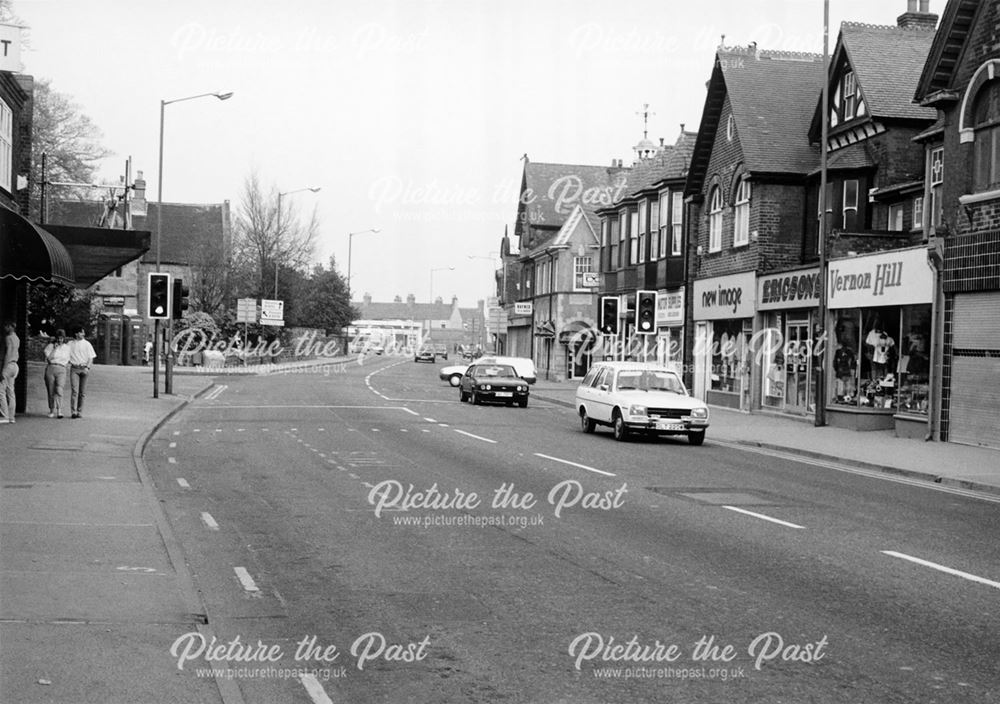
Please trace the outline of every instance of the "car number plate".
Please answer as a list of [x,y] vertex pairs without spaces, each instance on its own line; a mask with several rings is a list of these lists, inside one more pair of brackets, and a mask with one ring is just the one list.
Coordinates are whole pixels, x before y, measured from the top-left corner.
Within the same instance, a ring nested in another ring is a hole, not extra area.
[[685,425],[678,423],[667,423],[662,421],[658,422],[656,426],[657,430],[670,431],[681,431],[685,430]]
[[513,396],[513,392],[496,392],[495,396],[500,397],[511,397]]

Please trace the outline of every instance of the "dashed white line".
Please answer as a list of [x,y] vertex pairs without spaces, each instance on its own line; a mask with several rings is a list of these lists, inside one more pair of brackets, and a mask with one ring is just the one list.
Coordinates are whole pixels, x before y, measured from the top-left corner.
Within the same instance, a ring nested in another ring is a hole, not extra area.
[[219,530],[219,525],[211,515],[210,513],[206,512],[202,512],[201,516],[202,520],[210,530]]
[[450,427],[448,424],[444,423],[439,423],[437,424],[441,427],[446,427],[444,428]]
[[173,431],[173,435],[176,436],[180,435],[180,431]]
[[410,414],[415,416],[419,416],[419,413],[410,409],[405,407],[401,407],[401,411],[402,410]]
[[176,458],[172,456],[171,456],[167,458],[168,463],[171,464],[176,464]]
[[349,477],[350,477],[354,479],[359,479],[359,476],[353,473],[349,473]]
[[322,686],[314,675],[310,673],[301,673],[299,676],[300,681],[315,704],[333,704],[332,700],[328,697]]
[[260,591],[253,579],[245,568],[240,566],[238,566],[233,568],[244,589],[249,592],[258,592]]
[[480,436],[458,429],[452,429],[457,433],[479,440],[489,443],[493,444],[497,444],[496,440],[491,439]]
[[881,551],[883,554],[905,560],[974,582],[1000,589],[1000,582],[991,580],[925,560],[894,551]]
[[722,508],[757,518],[790,528],[799,529],[805,529],[805,527],[800,525],[784,521],[762,514],[753,512],[733,506],[725,505]]
[[424,417],[423,420],[430,423],[437,423],[437,421],[435,419],[427,417]]
[[182,478],[177,478],[177,482],[181,487],[186,489],[190,489],[190,485],[186,479]]
[[177,447],[177,443],[175,442],[170,442],[168,446],[168,448],[172,449]]
[[428,433],[430,432],[429,429],[423,428],[422,427],[421,432]]
[[571,461],[555,457],[540,453],[534,453],[536,456],[558,462],[603,475],[612,477],[617,476],[616,474]]

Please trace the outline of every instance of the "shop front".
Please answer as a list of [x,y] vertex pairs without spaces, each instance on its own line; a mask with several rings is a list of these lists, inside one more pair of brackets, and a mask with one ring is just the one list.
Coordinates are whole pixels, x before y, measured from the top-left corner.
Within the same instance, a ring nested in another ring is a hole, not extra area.
[[756,352],[760,361],[760,408],[797,415],[814,414],[816,393],[813,363],[813,333],[822,282],[818,267],[757,276],[757,309],[760,316]]
[[683,377],[683,333],[685,306],[685,289],[683,287],[676,289],[666,289],[658,291],[656,318],[656,362],[674,370]]
[[708,403],[747,411],[751,409],[753,355],[751,349],[754,326],[756,281],[753,271],[695,281],[693,287],[693,317],[695,325],[694,364],[694,388],[697,395]]
[[925,247],[920,247],[830,261],[827,282],[830,339],[827,360],[827,418],[830,425],[861,430],[895,429],[897,436],[923,438],[927,431],[930,406],[930,371],[934,278]]

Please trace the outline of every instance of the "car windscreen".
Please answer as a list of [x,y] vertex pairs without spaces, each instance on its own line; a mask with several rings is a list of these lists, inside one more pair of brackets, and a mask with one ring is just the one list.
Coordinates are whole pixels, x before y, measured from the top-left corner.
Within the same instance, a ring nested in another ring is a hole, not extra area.
[[668,371],[648,370],[624,370],[618,373],[617,390],[624,390],[665,391],[684,394],[683,385],[678,377],[673,373]]
[[478,378],[516,378],[517,375],[512,367],[504,365],[481,365],[477,367],[475,375]]

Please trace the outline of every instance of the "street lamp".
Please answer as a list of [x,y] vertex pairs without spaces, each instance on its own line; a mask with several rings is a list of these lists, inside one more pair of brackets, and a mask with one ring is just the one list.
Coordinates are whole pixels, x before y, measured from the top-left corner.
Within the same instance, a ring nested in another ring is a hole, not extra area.
[[[164,137],[165,109],[166,105],[206,97],[215,97],[220,100],[226,100],[233,96],[233,92],[211,92],[170,100],[161,100],[160,118],[157,200],[156,260],[155,263],[157,273],[161,267],[161,252],[163,215],[162,200]],[[158,371],[159,353],[159,319],[155,319],[154,324],[153,372],[154,387],[153,392],[154,399],[159,397],[158,383],[159,375]],[[168,394],[172,392],[171,361],[168,348],[165,381],[165,390]]]
[[349,233],[349,247],[347,273],[347,284],[348,298],[350,301],[351,291],[351,273],[352,251],[353,236],[368,233],[376,234],[380,232],[380,228],[371,228],[363,231]]
[[430,271],[430,297],[429,302],[432,303],[434,302],[433,295],[433,283],[434,273],[438,271],[455,271],[454,265],[449,267],[433,268]]
[[279,253],[278,249],[281,235],[281,201],[283,196],[306,191],[316,193],[320,191],[321,187],[306,187],[285,192],[278,192],[277,197],[277,214],[276,218],[277,222],[275,241],[275,263],[274,286],[274,292],[273,296],[275,300],[277,299],[279,260]]

